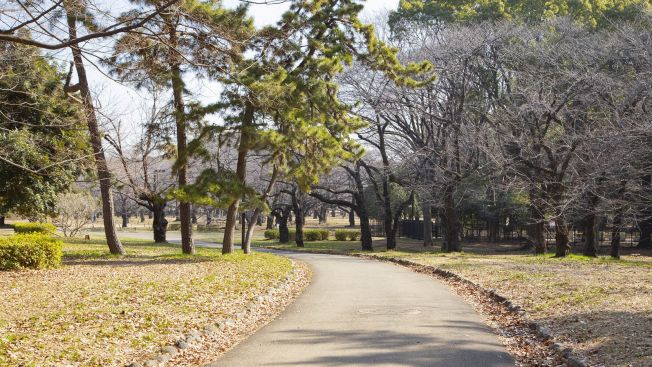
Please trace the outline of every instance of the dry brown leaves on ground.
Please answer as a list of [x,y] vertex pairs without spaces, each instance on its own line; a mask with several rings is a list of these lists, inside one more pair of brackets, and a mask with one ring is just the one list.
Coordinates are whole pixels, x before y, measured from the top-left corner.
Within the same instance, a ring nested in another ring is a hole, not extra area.
[[0,366],[121,366],[157,352],[164,345],[171,344],[190,330],[235,317],[258,297],[292,274],[293,266],[288,259],[268,254],[235,255],[221,256],[218,249],[198,249],[198,255],[192,257],[180,255],[179,247],[127,242],[128,255],[124,257],[106,256],[104,245],[94,244],[66,244],[66,265],[59,269],[38,271],[6,272],[0,274]]

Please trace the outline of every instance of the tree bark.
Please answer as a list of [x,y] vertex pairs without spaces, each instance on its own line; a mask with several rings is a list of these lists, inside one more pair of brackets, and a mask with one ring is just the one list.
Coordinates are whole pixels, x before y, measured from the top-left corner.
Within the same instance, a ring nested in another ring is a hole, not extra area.
[[[125,251],[117,235],[115,225],[113,214],[114,213],[112,192],[111,187],[111,176],[107,164],[102,144],[101,136],[90,89],[85,69],[81,50],[77,43],[70,47],[78,79],[79,87],[93,151],[95,159],[96,168],[100,185],[104,230],[110,253],[124,255]],[[71,13],[70,5],[66,1],[65,5],[67,14],[67,20],[69,39],[73,40],[77,38],[77,27],[76,23],[77,19],[75,15]]]
[[129,215],[125,213],[123,213],[121,214],[122,224],[122,228],[127,228],[129,223]]
[[616,259],[620,259],[621,230],[622,222],[623,217],[622,210],[618,210],[618,211],[614,217],[613,224],[611,240],[611,247],[610,256]]
[[[251,132],[254,115],[254,108],[249,104],[247,104],[243,113],[240,141],[238,150],[238,154],[236,170],[236,175],[240,184],[244,185],[246,181],[247,156],[249,148],[251,136]],[[227,211],[225,230],[223,241],[222,254],[229,254],[234,252],[234,234],[237,218],[237,212],[239,208],[241,198],[237,198],[232,202]]]
[[281,215],[277,216],[277,220],[279,227],[279,242],[282,243],[288,243],[289,241],[288,217],[286,213],[282,213]]
[[[640,234],[639,241],[637,247],[640,248],[648,249],[652,248],[652,203],[647,203],[646,207],[641,213],[641,221],[639,222]],[[641,182],[642,191],[646,194],[652,196],[652,175],[643,175]]]
[[448,252],[457,252],[461,250],[459,235],[460,227],[459,222],[459,218],[453,195],[453,189],[448,187],[445,191],[444,206],[445,241],[442,245],[442,250]]
[[423,238],[424,244],[423,242],[424,247],[434,246],[433,236],[432,229],[432,216],[431,207],[430,203],[423,202],[422,206],[423,218],[423,234],[424,240]]
[[547,251],[547,245],[544,234],[545,230],[545,221],[543,209],[541,207],[542,203],[537,193],[537,189],[533,187],[530,189],[529,196],[529,214],[530,218],[527,230],[528,240],[528,244],[534,248],[535,254],[545,254]]
[[0,215],[0,226],[5,226],[5,217],[4,215]]
[[355,227],[355,213],[353,210],[349,210],[348,215],[349,227]]
[[154,239],[155,243],[167,243],[166,236],[168,222],[165,216],[165,209],[166,203],[162,204],[154,204],[152,207],[153,220],[152,227],[154,234]]
[[273,229],[274,225],[274,218],[271,214],[267,216],[266,223],[266,229]]
[[569,240],[568,228],[565,219],[560,215],[555,222],[555,241],[556,248],[555,257],[564,257],[568,255],[570,251]]
[[362,206],[358,204],[356,213],[357,212],[359,219],[360,223],[361,235],[361,247],[363,251],[373,251],[373,242],[368,213],[366,207]]
[[[168,31],[169,41],[169,62],[175,114],[177,149],[177,167],[178,185],[180,189],[188,184],[187,169],[187,143],[185,105],[183,98],[184,83],[181,74],[181,60],[177,50],[178,42],[176,26],[170,16],[164,17]],[[192,238],[191,204],[187,202],[179,202],[179,216],[182,247],[183,254],[195,254],[195,247]]]
[[589,193],[588,204],[588,212],[584,219],[584,238],[585,240],[583,253],[585,256],[596,257],[598,252],[597,220],[597,217],[595,212],[599,199],[599,197],[593,193]]

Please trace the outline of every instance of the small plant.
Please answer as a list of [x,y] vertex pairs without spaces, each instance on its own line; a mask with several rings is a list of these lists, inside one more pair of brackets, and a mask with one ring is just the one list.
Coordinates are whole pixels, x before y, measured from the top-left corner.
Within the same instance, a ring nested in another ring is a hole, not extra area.
[[319,231],[321,235],[321,240],[328,240],[330,235],[330,231],[326,229],[321,229]]
[[269,239],[279,239],[280,236],[279,231],[278,229],[268,229],[264,231],[264,238]]
[[56,239],[48,235],[37,233],[31,233],[27,234],[19,234],[12,236],[0,238],[0,270],[29,269],[42,269],[59,267],[61,263],[62,253],[62,241]]
[[37,233],[50,235],[55,234],[56,228],[53,224],[49,223],[31,222],[26,223],[18,223],[14,224],[14,232],[18,234],[22,234]]
[[335,233],[335,239],[338,241],[346,241],[348,237],[348,230],[336,230]]
[[71,192],[57,195],[57,215],[53,222],[61,229],[65,237],[74,237],[79,234],[86,224],[90,222],[92,215],[98,210],[98,202],[89,192],[83,191],[81,192]]
[[342,229],[340,230],[336,230],[335,233],[335,239],[339,241],[344,241],[348,240],[353,241],[359,240],[360,236],[360,232],[359,232],[355,230],[346,230]]
[[320,230],[315,229],[311,229],[309,230],[304,230],[304,239],[307,241],[317,241],[322,239],[322,234]]
[[352,230],[350,232],[349,230],[348,236],[351,241],[355,241],[359,240],[361,235],[360,232]]

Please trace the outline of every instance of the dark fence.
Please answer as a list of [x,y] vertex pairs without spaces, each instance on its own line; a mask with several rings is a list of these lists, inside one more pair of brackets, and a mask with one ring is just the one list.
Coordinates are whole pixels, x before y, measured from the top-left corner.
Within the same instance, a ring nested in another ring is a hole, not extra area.
[[[522,242],[527,241],[527,230],[525,225],[503,226],[490,225],[488,222],[475,221],[470,223],[465,223],[461,231],[461,236],[462,240],[467,240],[493,242],[513,241]],[[397,236],[421,240],[424,238],[424,228],[423,221],[419,220],[401,220],[399,224],[399,232]],[[622,229],[620,233],[621,241],[621,245],[626,246],[633,246],[638,243],[639,235],[639,229],[635,226],[630,226]],[[607,245],[611,242],[612,234],[612,229],[604,225],[598,232],[600,244]],[[371,228],[373,237],[385,237],[384,227],[382,221],[372,221]],[[583,230],[572,227],[569,230],[569,237],[571,242],[581,243],[584,239]],[[554,226],[546,226],[545,235],[547,242],[555,243],[555,230]],[[433,238],[437,239],[442,237],[443,233],[440,223],[436,222],[432,224],[432,232]]]

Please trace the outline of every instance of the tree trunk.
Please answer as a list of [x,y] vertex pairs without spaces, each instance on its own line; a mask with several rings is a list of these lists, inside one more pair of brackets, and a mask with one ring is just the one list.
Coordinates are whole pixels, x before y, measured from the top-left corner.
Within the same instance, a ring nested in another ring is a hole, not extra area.
[[212,209],[206,209],[206,225],[208,226],[212,224]]
[[0,215],[0,226],[4,226],[6,225],[5,222],[5,217],[4,215]]
[[255,228],[254,223],[257,223],[259,218],[261,218],[260,214],[262,213],[262,209],[257,207],[254,211],[247,227],[247,231],[242,246],[243,251],[245,254],[249,254],[251,250],[251,244],[254,228]]
[[430,203],[425,203],[425,201],[422,205],[423,219],[423,233],[424,241],[423,245],[426,247],[434,246],[432,230],[433,223],[432,222],[432,216],[431,207]]
[[192,206],[191,213],[191,223],[193,224],[197,224],[198,222],[197,211],[195,207],[196,206]]
[[349,210],[348,215],[349,227],[355,227],[355,213],[353,210]]
[[127,228],[129,223],[129,215],[124,213],[122,215],[121,213],[122,224],[122,228]]
[[448,252],[457,252],[461,250],[459,235],[460,230],[459,217],[455,205],[453,193],[453,188],[447,188],[445,192],[444,205],[444,219],[445,231],[444,242],[442,245],[442,250]]
[[152,227],[154,234],[154,239],[155,243],[167,243],[166,234],[168,222],[165,216],[165,208],[166,204],[154,204],[152,212],[153,216],[153,220]]
[[[254,109],[252,105],[247,104],[244,111],[242,121],[241,131],[236,170],[236,174],[239,182],[244,186],[246,179],[247,156],[249,148],[251,136],[251,132],[254,115]],[[237,213],[241,199],[238,198],[232,202],[227,211],[222,251],[223,254],[231,254],[234,250],[234,234],[237,218]]]
[[[177,166],[178,186],[180,189],[188,184],[187,169],[187,136],[186,131],[187,125],[185,111],[185,104],[183,98],[184,84],[181,73],[181,57],[176,49],[178,45],[177,30],[173,20],[166,16],[166,25],[168,29],[169,43],[169,62],[175,115],[177,150]],[[195,247],[192,239],[191,204],[187,202],[179,202],[179,216],[182,247],[183,254],[195,254]]]
[[295,231],[296,229],[295,238],[295,242],[298,247],[305,247],[303,235],[304,220],[303,209],[300,204],[299,208],[295,208]]
[[273,229],[274,227],[274,216],[270,214],[270,215],[267,216],[266,223],[266,229]]
[[587,208],[588,212],[584,219],[584,239],[585,241],[583,254],[586,256],[595,257],[597,256],[598,248],[597,221],[597,217],[595,212],[600,198],[595,194],[591,192],[588,197]]
[[[100,185],[104,230],[110,253],[124,255],[125,251],[116,233],[114,218],[113,198],[111,187],[111,176],[107,164],[102,144],[101,136],[90,89],[89,87],[81,50],[77,44],[70,47],[73,56],[74,64],[78,78],[79,88],[81,95],[92,147],[95,159],[96,168]],[[71,13],[70,4],[65,3],[67,15],[67,20],[69,39],[73,40],[77,38],[76,16]]]
[[568,255],[570,251],[569,240],[568,228],[564,218],[560,216],[556,220],[555,232],[556,250],[555,257],[564,257]]
[[593,212],[585,217],[584,222],[584,237],[585,241],[583,254],[586,256],[595,257],[597,256],[598,248],[598,244],[596,220],[596,216]]
[[361,235],[361,247],[363,251],[373,251],[373,242],[371,230],[369,217],[366,208],[358,202],[358,208],[357,212],[359,219],[360,223]]
[[[641,248],[648,249],[652,248],[652,203],[648,202],[645,207],[641,214],[641,219],[639,223],[640,233],[639,241],[637,247]],[[642,181],[641,186],[643,193],[652,196],[652,175],[649,174],[642,177]]]
[[288,243],[289,241],[288,217],[288,216],[284,214],[282,215],[277,217],[277,221],[279,226],[279,242],[282,243]]
[[622,210],[618,210],[614,218],[613,223],[611,242],[611,249],[610,256],[616,259],[620,259],[620,250],[621,234],[620,236],[621,231],[622,221],[623,217]]

